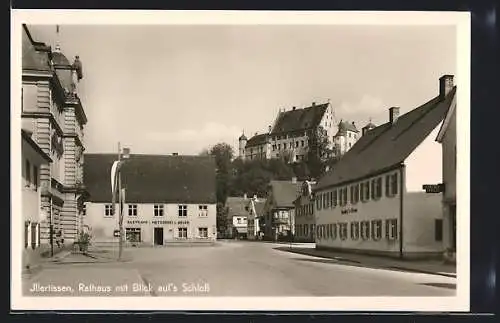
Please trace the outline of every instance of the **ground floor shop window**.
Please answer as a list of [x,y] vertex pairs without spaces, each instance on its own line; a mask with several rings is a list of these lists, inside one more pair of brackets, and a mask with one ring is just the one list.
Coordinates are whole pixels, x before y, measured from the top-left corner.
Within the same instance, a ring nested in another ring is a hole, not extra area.
[[178,228],[178,238],[187,238],[187,228]]
[[203,238],[207,238],[208,236],[208,228],[200,228],[198,230],[199,232],[199,236]]
[[126,240],[130,242],[141,242],[141,229],[139,228],[126,228]]
[[373,220],[371,224],[372,239],[376,241],[381,239],[382,235],[382,220]]

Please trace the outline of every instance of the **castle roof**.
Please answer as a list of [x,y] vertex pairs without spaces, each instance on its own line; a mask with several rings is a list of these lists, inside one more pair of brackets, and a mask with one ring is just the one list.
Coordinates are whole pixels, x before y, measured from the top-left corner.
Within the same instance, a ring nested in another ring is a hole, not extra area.
[[276,121],[275,125],[272,130],[271,134],[283,133],[296,131],[309,129],[317,127],[321,121],[328,107],[329,103],[317,105],[313,104],[312,106],[300,109],[294,109],[289,111],[281,112]]

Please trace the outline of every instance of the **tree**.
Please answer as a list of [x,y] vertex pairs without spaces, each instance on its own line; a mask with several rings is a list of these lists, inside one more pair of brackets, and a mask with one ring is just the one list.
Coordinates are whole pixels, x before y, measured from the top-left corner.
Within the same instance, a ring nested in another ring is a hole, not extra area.
[[307,155],[306,165],[310,176],[317,179],[324,173],[325,162],[331,154],[331,150],[328,148],[329,144],[329,139],[326,131],[323,127],[319,126],[316,130],[311,130],[309,136],[309,149]]
[[209,151],[211,155],[215,157],[216,164],[218,173],[229,173],[231,162],[234,156],[234,152],[232,147],[226,143],[218,143],[212,147]]

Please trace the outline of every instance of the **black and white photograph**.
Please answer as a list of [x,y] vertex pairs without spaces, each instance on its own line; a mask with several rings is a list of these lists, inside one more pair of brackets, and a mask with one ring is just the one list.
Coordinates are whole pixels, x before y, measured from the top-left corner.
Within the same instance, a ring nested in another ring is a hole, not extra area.
[[34,11],[12,10],[12,101],[11,105],[12,225],[12,306],[17,309],[156,310],[277,310],[466,311],[469,299],[469,175],[470,16],[463,12],[192,12]]

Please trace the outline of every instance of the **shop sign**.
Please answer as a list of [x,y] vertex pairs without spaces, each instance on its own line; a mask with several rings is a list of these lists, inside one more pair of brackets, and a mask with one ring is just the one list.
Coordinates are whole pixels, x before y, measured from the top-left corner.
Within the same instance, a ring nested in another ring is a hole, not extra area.
[[425,184],[427,185],[423,185],[423,191],[424,189],[426,193],[439,193],[444,192],[444,184]]
[[347,214],[356,213],[358,212],[357,208],[351,208],[353,207],[341,210],[341,214],[344,214],[342,215]]

